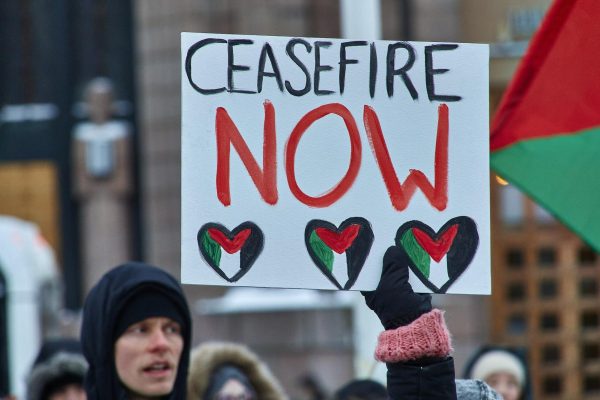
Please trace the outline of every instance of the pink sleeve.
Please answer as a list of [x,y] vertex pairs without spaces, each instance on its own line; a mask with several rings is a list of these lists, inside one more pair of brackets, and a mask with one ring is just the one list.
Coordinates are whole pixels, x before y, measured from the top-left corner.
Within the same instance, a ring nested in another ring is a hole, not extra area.
[[407,326],[403,326],[392,330],[386,330],[379,335],[377,347],[375,353],[375,358],[380,361],[388,363],[393,363],[417,359],[427,357],[447,357],[452,351],[450,335],[445,323],[442,311],[435,309],[425,314],[424,314]]

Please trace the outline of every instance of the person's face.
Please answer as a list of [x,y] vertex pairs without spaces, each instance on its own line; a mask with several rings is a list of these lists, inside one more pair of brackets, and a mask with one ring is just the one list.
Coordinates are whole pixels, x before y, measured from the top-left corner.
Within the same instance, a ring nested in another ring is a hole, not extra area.
[[253,400],[254,396],[249,392],[243,384],[236,379],[231,378],[227,381],[215,396],[215,400]]
[[135,398],[151,398],[165,395],[171,393],[177,374],[178,365],[183,347],[183,339],[180,324],[166,317],[152,317],[131,325],[118,339],[115,344],[115,363],[118,376],[121,381]]
[[499,372],[490,375],[485,379],[486,383],[487,383],[500,394],[503,396],[504,400],[518,400],[521,394],[521,388],[516,378],[511,374],[503,372]]
[[48,400],[86,400],[87,398],[86,394],[82,386],[74,383],[66,385],[52,393],[48,398]]

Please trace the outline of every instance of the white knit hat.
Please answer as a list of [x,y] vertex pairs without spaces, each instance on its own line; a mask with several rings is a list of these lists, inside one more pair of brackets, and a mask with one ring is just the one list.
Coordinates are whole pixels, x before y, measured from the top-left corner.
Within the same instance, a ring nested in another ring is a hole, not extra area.
[[485,378],[494,373],[503,372],[514,375],[521,387],[523,387],[525,379],[525,369],[520,359],[511,353],[501,350],[492,350],[482,355],[475,363],[472,369],[471,378],[485,380]]

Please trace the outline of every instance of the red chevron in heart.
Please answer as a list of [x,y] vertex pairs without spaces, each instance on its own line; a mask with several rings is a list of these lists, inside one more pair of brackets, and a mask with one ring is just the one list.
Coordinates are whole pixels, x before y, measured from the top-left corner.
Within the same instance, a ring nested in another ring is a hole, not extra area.
[[251,229],[247,228],[239,232],[230,240],[225,233],[218,229],[214,228],[208,229],[208,233],[212,239],[218,243],[228,254],[233,254],[239,251],[247,240],[251,233]]
[[334,251],[339,254],[343,253],[352,245],[358,234],[361,226],[357,224],[352,224],[339,233],[324,227],[316,228],[315,232],[324,243]]
[[430,235],[416,227],[412,228],[413,235],[418,243],[435,261],[439,263],[449,250],[452,245],[458,231],[458,225],[453,225],[442,233],[438,239],[433,239]]

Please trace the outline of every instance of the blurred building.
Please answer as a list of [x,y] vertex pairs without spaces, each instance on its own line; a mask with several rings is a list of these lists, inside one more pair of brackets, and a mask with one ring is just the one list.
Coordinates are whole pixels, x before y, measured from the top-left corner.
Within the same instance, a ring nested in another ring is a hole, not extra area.
[[[116,118],[133,126],[133,141],[137,143],[133,110],[135,91],[132,18],[132,6],[130,2],[109,0],[76,2],[61,0],[53,2],[7,0],[0,3],[0,49],[4,55],[0,68],[0,202],[0,214],[12,215],[36,223],[59,257],[66,288],[66,306],[76,310],[82,302],[82,238],[79,231],[79,206],[74,192],[72,179],[73,169],[71,154],[73,129],[76,124],[89,119],[88,109],[83,105],[83,89],[89,80],[98,76],[108,76],[114,83],[116,91],[114,109]],[[129,219],[137,232],[138,225],[137,213],[133,212]],[[139,240],[134,240],[132,252],[138,257],[140,252]],[[138,204],[135,194],[131,199],[132,205]],[[136,151],[129,156],[135,160]]]
[[[75,309],[81,305],[85,272],[82,263],[79,206],[72,192],[71,136],[74,125],[87,119],[81,89],[92,77],[107,76],[116,87],[115,118],[132,126],[133,195],[132,200],[133,256],[164,267],[179,277],[180,259],[180,80],[180,31],[325,37],[340,37],[340,0],[152,0],[120,1],[114,0],[37,2],[30,0],[6,0],[0,6],[0,49],[9,56],[0,68],[0,183],[11,190],[0,190],[0,214],[10,214],[36,222],[58,254],[67,290],[66,305]],[[600,399],[600,261],[595,253],[512,186],[505,186],[492,179],[493,296],[435,296],[436,304],[446,309],[449,326],[454,335],[457,376],[476,347],[488,342],[527,347],[536,399]],[[246,342],[270,363],[294,398],[304,396],[298,379],[307,373],[314,373],[330,391],[356,373],[351,360],[357,344],[351,334],[354,322],[352,301],[320,292],[321,307],[298,291],[287,291],[287,308],[231,306],[223,288],[190,286],[185,289],[195,314],[194,341],[219,338]],[[549,0],[381,0],[382,37],[388,40],[452,41],[492,43],[490,69],[490,108],[494,110],[531,36],[549,5]]]

